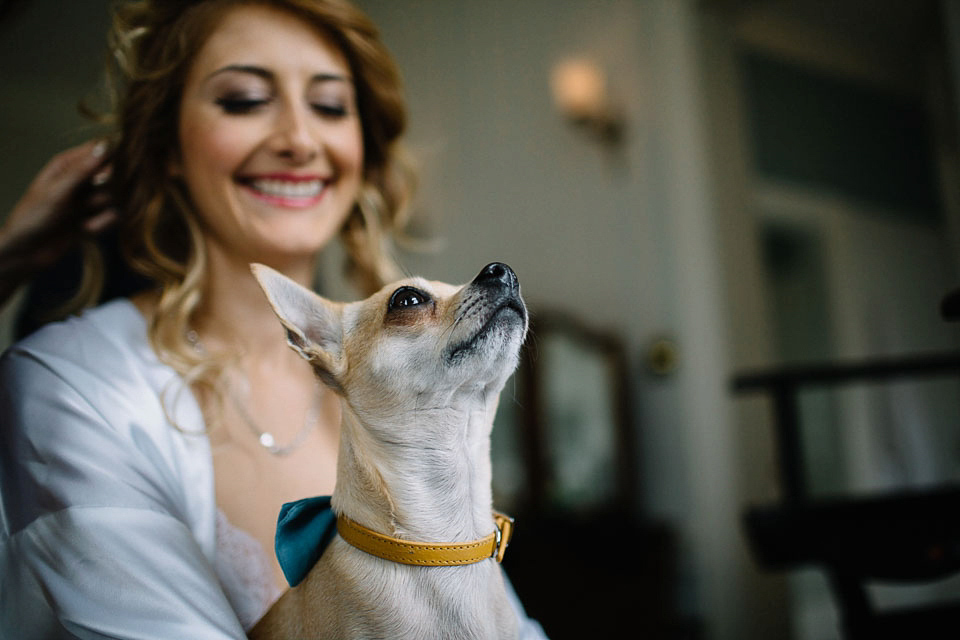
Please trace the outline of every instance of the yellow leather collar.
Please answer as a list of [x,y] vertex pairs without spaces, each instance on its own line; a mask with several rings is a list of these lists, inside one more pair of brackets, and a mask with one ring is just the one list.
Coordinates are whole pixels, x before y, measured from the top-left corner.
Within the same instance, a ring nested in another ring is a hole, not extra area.
[[476,563],[493,557],[499,563],[503,558],[513,531],[513,519],[499,512],[493,513],[497,530],[480,540],[458,543],[426,543],[403,540],[381,534],[362,526],[342,515],[337,516],[337,530],[341,537],[351,545],[365,552],[390,561],[404,564],[422,566],[456,566]]

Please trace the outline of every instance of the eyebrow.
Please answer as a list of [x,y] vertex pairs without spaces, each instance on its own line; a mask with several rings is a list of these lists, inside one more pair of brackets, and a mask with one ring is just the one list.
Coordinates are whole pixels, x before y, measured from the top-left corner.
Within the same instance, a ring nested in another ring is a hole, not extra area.
[[[207,76],[207,80],[222,73],[231,72],[235,72],[251,74],[272,82],[275,78],[275,74],[268,69],[254,65],[235,64],[231,64],[218,69]],[[325,72],[313,75],[310,79],[312,83],[319,82],[351,82],[350,77],[342,74]]]

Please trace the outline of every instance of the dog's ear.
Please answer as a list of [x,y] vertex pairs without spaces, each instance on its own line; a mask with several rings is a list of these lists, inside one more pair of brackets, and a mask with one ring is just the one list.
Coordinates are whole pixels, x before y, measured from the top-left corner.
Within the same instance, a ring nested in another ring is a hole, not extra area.
[[264,291],[274,311],[285,328],[288,342],[293,349],[312,364],[325,383],[337,390],[340,386],[338,379],[344,368],[343,355],[343,334],[341,318],[341,305],[328,301],[284,275],[264,265],[252,263],[251,270]]

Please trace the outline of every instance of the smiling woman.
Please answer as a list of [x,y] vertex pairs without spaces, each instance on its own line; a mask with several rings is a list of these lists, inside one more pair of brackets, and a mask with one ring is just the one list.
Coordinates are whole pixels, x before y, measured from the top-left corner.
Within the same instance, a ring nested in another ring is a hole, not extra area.
[[[327,36],[287,13],[270,7],[251,6],[229,13],[198,54],[185,81],[179,119],[180,154],[173,167],[189,190],[203,229],[210,269],[248,270],[247,265],[255,261],[295,272],[299,281],[309,282],[316,252],[334,237],[359,196],[363,175],[363,147],[361,126],[348,62]],[[292,48],[298,55],[288,56]]]
[[[4,595],[2,637],[178,637],[241,638],[286,587],[272,550],[275,524],[282,503],[333,490],[339,447],[340,409],[331,392],[318,390],[311,367],[288,348],[285,334],[250,272],[249,262],[264,263],[309,287],[319,252],[339,234],[346,246],[351,274],[361,290],[378,290],[394,270],[383,243],[401,221],[410,186],[396,147],[406,118],[395,66],[369,19],[343,0],[161,0],[120,3],[111,37],[120,93],[109,154],[82,149],[70,153],[91,158],[69,170],[65,194],[81,186],[108,159],[110,201],[127,261],[152,284],[133,297],[117,299],[67,321],[48,325],[0,357],[0,590]],[[65,204],[49,194],[15,214],[22,220]]]

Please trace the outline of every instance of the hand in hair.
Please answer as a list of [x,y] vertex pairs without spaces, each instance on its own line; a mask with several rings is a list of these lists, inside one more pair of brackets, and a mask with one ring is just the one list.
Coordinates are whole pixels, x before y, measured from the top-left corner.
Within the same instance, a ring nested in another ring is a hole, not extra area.
[[15,206],[0,229],[0,305],[4,304],[14,291],[42,268],[53,263],[85,235],[95,234],[109,227],[117,219],[106,187],[110,174],[110,166],[106,157],[106,144],[101,141],[91,141],[56,155],[36,176],[21,199]]

